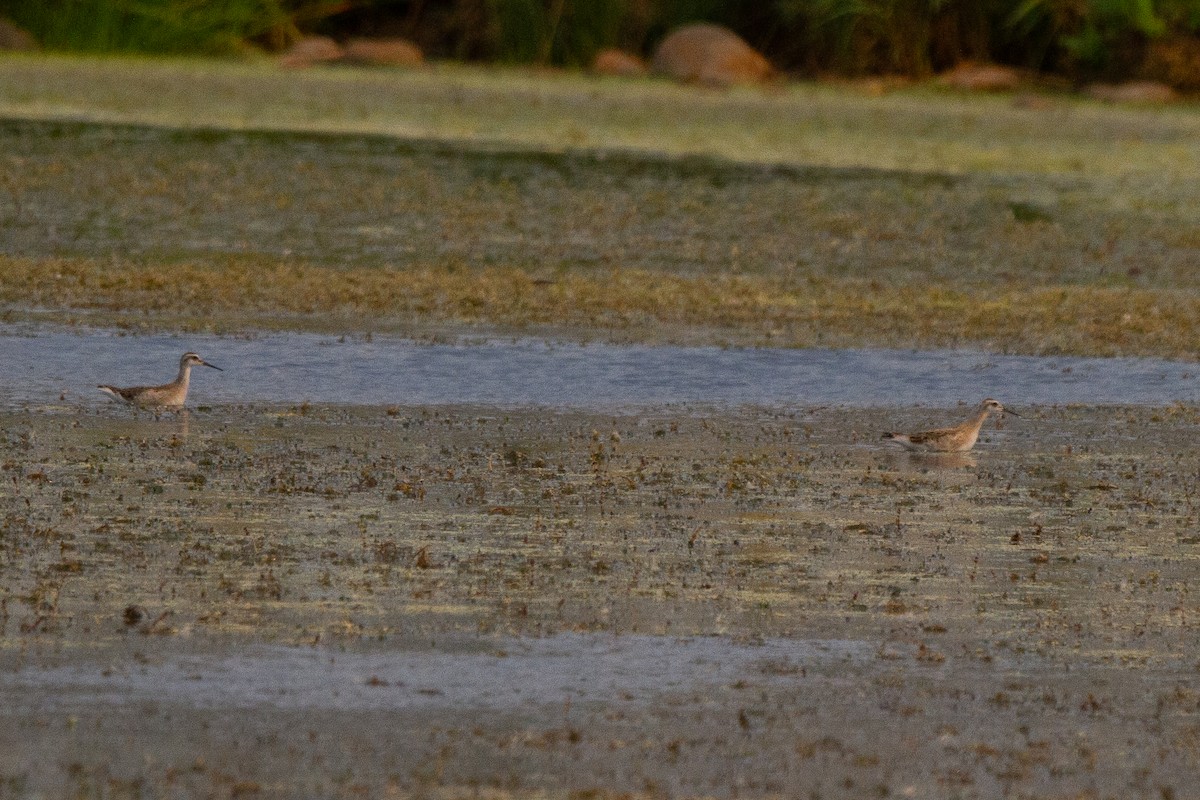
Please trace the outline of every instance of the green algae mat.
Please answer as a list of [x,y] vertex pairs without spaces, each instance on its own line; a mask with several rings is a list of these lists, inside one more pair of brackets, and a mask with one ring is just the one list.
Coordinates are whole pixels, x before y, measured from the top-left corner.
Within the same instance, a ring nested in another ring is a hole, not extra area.
[[0,252],[5,276],[0,297],[7,320],[42,318],[166,329],[279,329],[483,333],[515,331],[575,339],[793,346],[969,346],[1005,352],[1191,357],[1200,270],[1200,115],[1190,106],[1155,109],[1104,106],[1066,96],[973,98],[918,88],[877,98],[820,85],[718,94],[662,84],[444,67],[424,72],[279,71],[267,65],[35,58],[6,60],[0,70]]

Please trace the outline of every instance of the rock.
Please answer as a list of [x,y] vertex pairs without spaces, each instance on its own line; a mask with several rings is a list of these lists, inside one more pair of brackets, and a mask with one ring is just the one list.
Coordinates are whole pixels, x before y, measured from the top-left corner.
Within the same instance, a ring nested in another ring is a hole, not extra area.
[[673,31],[661,41],[651,62],[654,72],[669,76],[683,82],[719,87],[735,84],[761,83],[771,78],[775,73],[769,61],[734,32],[721,26],[707,23],[697,23],[683,26]]
[[966,91],[993,92],[1002,92],[1015,90],[1022,82],[1022,75],[1018,70],[1005,66],[993,64],[983,64],[967,61],[959,64],[938,76],[937,83],[950,87]]
[[591,68],[595,74],[623,77],[638,77],[646,75],[648,71],[647,67],[643,60],[637,56],[618,49],[608,48],[597,52]]
[[0,17],[0,51],[31,51],[40,49],[36,39],[28,32],[7,19]]
[[334,62],[340,60],[344,54],[344,49],[332,39],[324,36],[311,36],[300,39],[289,50],[279,57],[279,64],[284,67],[295,68],[309,67],[317,64]]
[[1170,86],[1154,81],[1134,81],[1118,84],[1092,84],[1085,88],[1085,94],[1094,99],[1114,103],[1149,104],[1161,104],[1173,102],[1179,96]]
[[424,65],[423,51],[415,44],[407,40],[398,38],[379,38],[377,39],[353,39],[348,42],[344,50],[343,60],[346,62],[373,66],[414,67]]
[[841,79],[830,81],[837,84],[845,86],[855,91],[871,96],[883,96],[891,92],[910,86],[912,82],[907,76],[893,75],[880,75],[860,78]]

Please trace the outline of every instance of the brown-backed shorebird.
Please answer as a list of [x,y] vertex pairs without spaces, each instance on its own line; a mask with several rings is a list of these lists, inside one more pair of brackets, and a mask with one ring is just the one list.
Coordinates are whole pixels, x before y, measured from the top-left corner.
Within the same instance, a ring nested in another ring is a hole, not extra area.
[[900,433],[885,433],[882,438],[900,443],[907,449],[915,451],[938,452],[963,452],[971,450],[977,440],[983,424],[992,413],[1021,416],[994,399],[988,398],[982,402],[973,416],[958,426],[908,434]]
[[178,375],[172,382],[163,385],[122,388],[106,385],[97,386],[100,390],[125,403],[144,408],[181,408],[184,404],[189,389],[190,373],[192,367],[198,365],[220,370],[220,368],[201,359],[196,353],[188,352],[181,356]]

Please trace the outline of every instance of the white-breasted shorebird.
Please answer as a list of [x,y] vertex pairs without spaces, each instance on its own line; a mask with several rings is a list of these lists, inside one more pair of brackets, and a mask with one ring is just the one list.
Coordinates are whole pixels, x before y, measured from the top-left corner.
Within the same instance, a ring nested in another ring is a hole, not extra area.
[[989,398],[982,402],[973,416],[957,426],[908,434],[898,433],[884,433],[882,438],[899,443],[909,450],[932,452],[963,452],[971,450],[977,440],[983,424],[992,413],[1020,415],[993,399]]
[[144,408],[181,408],[184,404],[189,389],[190,373],[192,367],[198,365],[220,370],[221,368],[206,362],[193,352],[188,352],[181,356],[178,375],[172,382],[163,385],[122,388],[106,385],[98,385],[100,390],[125,403]]

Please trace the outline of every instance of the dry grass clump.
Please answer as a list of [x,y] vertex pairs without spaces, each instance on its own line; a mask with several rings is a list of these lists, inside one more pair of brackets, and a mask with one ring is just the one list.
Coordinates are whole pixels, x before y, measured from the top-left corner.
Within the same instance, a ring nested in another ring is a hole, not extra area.
[[680,275],[640,269],[615,268],[603,271],[562,271],[546,279],[518,267],[379,269],[338,269],[307,265],[234,261],[222,267],[202,265],[142,266],[85,260],[0,258],[6,279],[0,287],[0,302],[16,308],[30,305],[55,309],[59,319],[74,319],[80,312],[103,311],[106,322],[187,328],[292,327],[329,327],[366,331],[404,331],[416,324],[450,324],[499,329],[550,328],[566,338],[622,335],[653,341],[709,341],[786,346],[977,346],[1006,352],[1189,357],[1192,352],[1191,332],[1200,327],[1200,309],[1195,292],[1149,288],[1066,285],[961,287],[953,289],[925,283],[891,285],[849,276],[726,274]]

